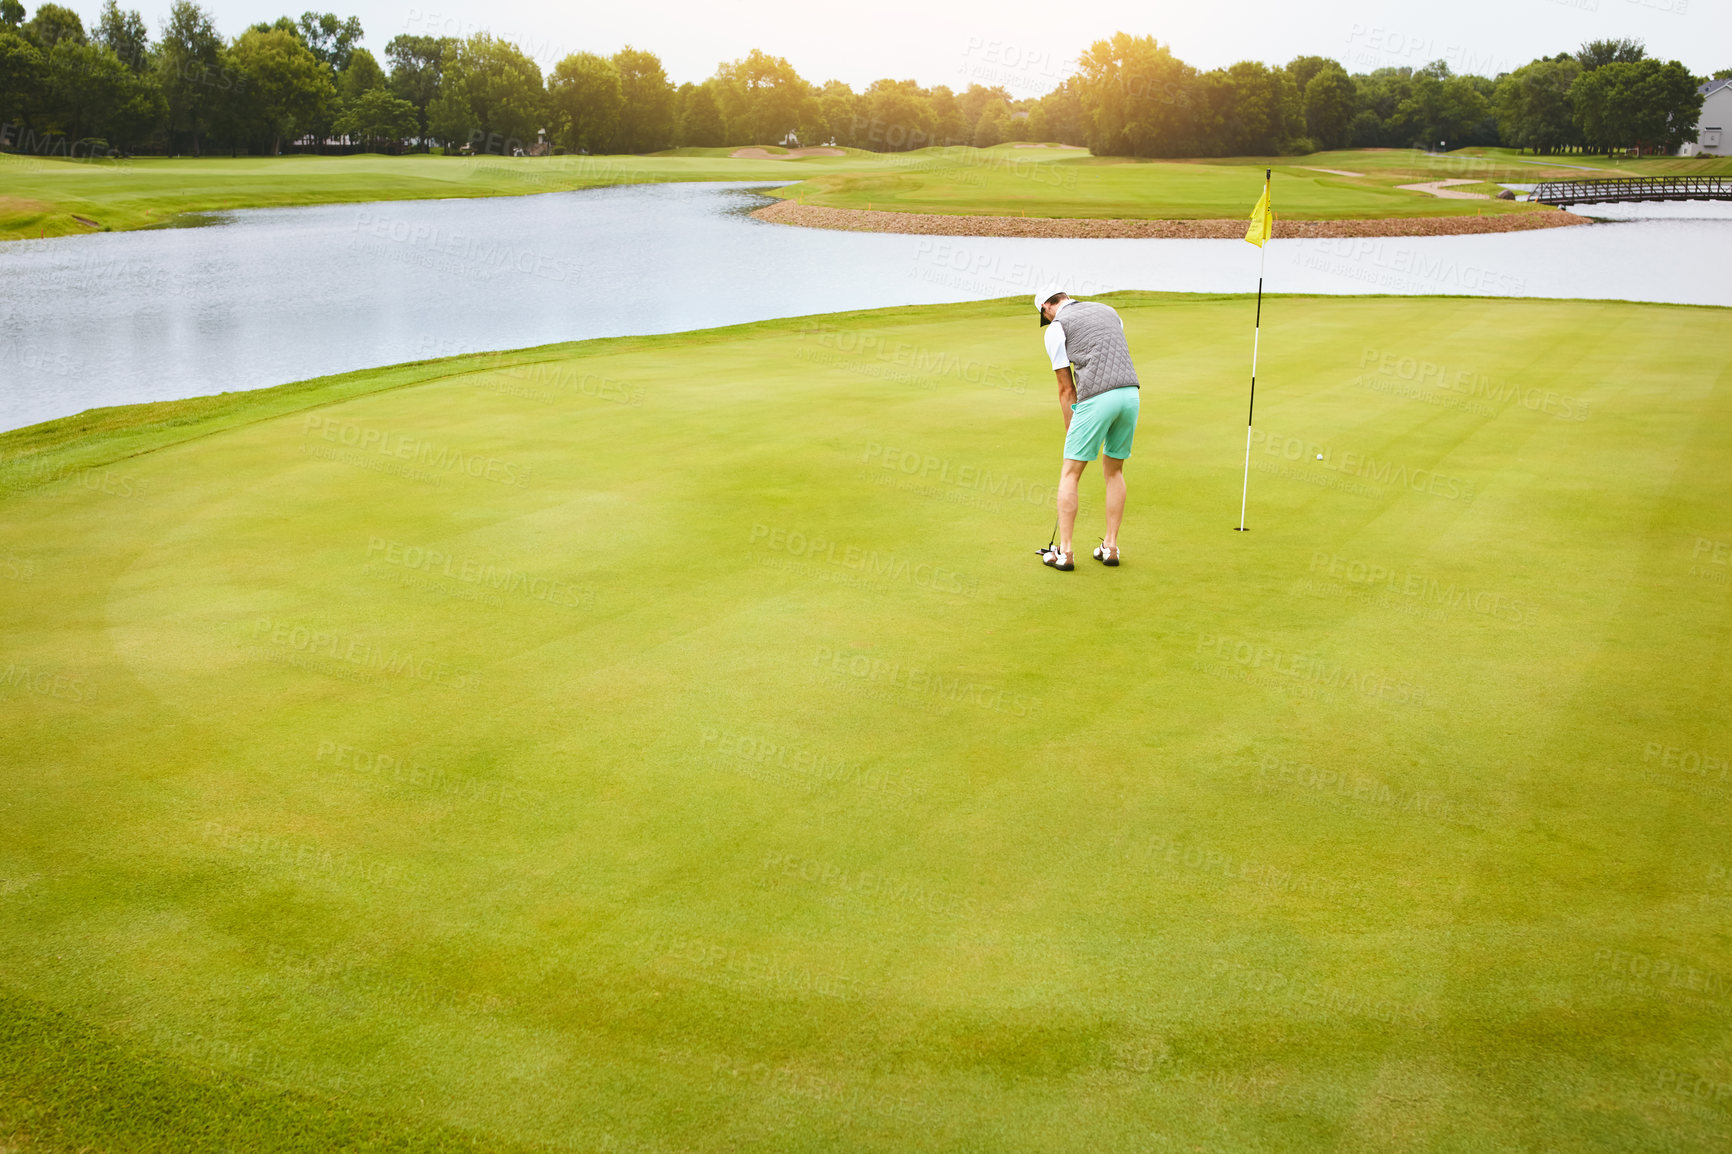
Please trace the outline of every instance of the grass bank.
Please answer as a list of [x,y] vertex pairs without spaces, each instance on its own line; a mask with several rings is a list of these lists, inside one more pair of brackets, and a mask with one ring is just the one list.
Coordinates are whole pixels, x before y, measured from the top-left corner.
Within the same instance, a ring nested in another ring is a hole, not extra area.
[[[1036,328],[1023,301],[859,313],[428,363],[195,402],[102,411],[0,436],[0,1083],[0,1143],[34,1150],[815,1150],[1722,1149],[1731,990],[1727,679],[1731,399],[1725,310],[1532,300],[1275,297],[1265,301],[1249,534],[1238,535],[1248,298],[1117,295],[1145,386],[1122,569],[1042,570],[1060,428]],[[1086,477],[1081,541],[1098,531],[1100,480]]]

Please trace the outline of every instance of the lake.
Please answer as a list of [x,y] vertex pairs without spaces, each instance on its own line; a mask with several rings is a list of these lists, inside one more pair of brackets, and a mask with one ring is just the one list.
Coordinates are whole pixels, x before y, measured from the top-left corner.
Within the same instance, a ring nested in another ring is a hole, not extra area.
[[[1071,240],[924,237],[818,231],[765,224],[747,216],[764,184],[637,185],[527,196],[237,211],[212,218],[211,225],[0,244],[0,429],[15,428],[94,407],[242,390],[401,361],[604,336],[666,332],[841,310],[1026,295],[1053,281],[1082,296],[1120,288],[1215,292],[1254,291],[1260,251],[1238,240]],[[1265,281],[1268,292],[1450,294],[1602,298],[1732,306],[1732,205],[1686,205],[1596,207],[1595,214],[1625,218],[1600,226],[1478,236],[1272,242]]]

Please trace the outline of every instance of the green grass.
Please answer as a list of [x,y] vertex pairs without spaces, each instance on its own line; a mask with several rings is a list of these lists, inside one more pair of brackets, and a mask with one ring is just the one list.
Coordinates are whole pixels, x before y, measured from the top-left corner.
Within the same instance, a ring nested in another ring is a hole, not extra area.
[[8,1092],[0,1101],[0,1138],[8,1151],[98,1149],[111,1153],[195,1149],[312,1149],[393,1152],[511,1150],[511,1145],[389,1115],[373,1115],[338,1101],[335,1096],[264,1085],[245,1068],[257,1053],[199,1037],[198,1043],[212,1048],[200,1057],[229,1065],[225,1068],[171,1060],[14,994],[0,991],[0,1083]]
[[1536,156],[1511,149],[1463,149],[1458,155],[1478,158],[1500,166],[1524,167],[1537,171],[1549,168],[1552,174],[1541,179],[1568,178],[1557,166],[1597,170],[1580,174],[1585,179],[1624,176],[1668,175],[1732,175],[1732,157],[1702,156],[1687,158],[1672,156],[1648,156],[1634,158],[1587,155]]
[[[0,241],[154,227],[187,213],[385,200],[519,195],[626,183],[739,180],[807,180],[782,192],[814,204],[928,212],[1061,216],[1202,218],[1246,215],[1257,194],[1256,176],[1244,170],[1275,163],[1282,174],[1278,210],[1291,219],[1449,215],[1533,210],[1505,203],[1447,201],[1394,188],[1396,184],[1462,175],[1484,180],[1542,179],[1565,172],[1466,153],[1437,157],[1406,151],[1324,153],[1302,159],[1305,164],[1365,172],[1365,178],[1339,178],[1311,171],[1294,159],[1243,158],[1204,162],[1138,162],[1091,158],[1083,149],[1003,145],[988,149],[930,148],[892,155],[845,149],[845,155],[762,160],[734,159],[731,148],[686,148],[649,156],[526,158],[414,156],[152,159],[82,162],[0,154]],[[1722,159],[1695,161],[1646,160],[1625,165],[1669,165],[1663,171],[1732,171]]]
[[1494,181],[1520,182],[1566,179],[1597,179],[1656,174],[1721,175],[1732,173],[1732,157],[1648,157],[1629,159],[1576,154],[1541,156],[1512,149],[1475,147],[1440,154],[1408,149],[1365,149],[1318,153],[1304,159],[1304,163],[1403,178],[1402,182],[1460,177]]
[[[1724,310],[1586,302],[1276,297],[1265,302],[1249,534],[1237,534],[1249,299],[1118,295],[1145,386],[1122,569],[1042,570],[1059,425],[1036,330],[1022,301],[907,309],[428,362],[260,392],[94,413],[0,438],[0,1143],[24,1151],[439,1149],[615,1151],[1721,1150],[1732,1118],[1729,641],[1731,321]],[[1089,469],[1080,545],[1098,532],[1100,477]]]
[[538,158],[407,156],[151,159],[85,162],[0,155],[0,240],[85,233],[98,229],[127,230],[160,225],[182,214],[252,208],[389,200],[518,195],[616,184],[670,181],[782,180],[814,163],[836,164],[841,158],[772,161],[730,160],[726,150],[699,150],[702,155],[678,155]]
[[[1442,199],[1398,186],[1451,178],[1482,182],[1466,190],[1496,193],[1495,183],[1658,173],[1715,173],[1732,171],[1725,157],[1701,160],[1651,159],[1616,164],[1591,158],[1526,158],[1507,152],[1487,156],[1485,149],[1438,155],[1412,150],[1361,150],[1319,153],[1300,158],[1234,158],[1200,161],[1141,161],[1072,155],[1055,163],[1027,164],[1023,158],[1039,152],[996,149],[953,163],[935,163],[912,171],[843,171],[822,173],[774,193],[815,205],[926,213],[1121,219],[1214,219],[1247,216],[1261,189],[1261,168],[1272,167],[1277,175],[1275,192],[1278,214],[1293,220],[1402,218],[1547,211],[1544,207],[1504,201]],[[1534,159],[1594,168],[1588,171],[1535,165]],[[1354,176],[1320,172],[1320,168],[1336,169]]]
[[[958,156],[991,156],[1001,150],[926,149],[900,154],[879,154],[848,148],[843,156],[810,156],[791,159],[735,159],[732,148],[685,148],[644,156],[568,156],[547,158],[406,156],[196,158],[75,161],[0,154],[0,241],[160,226],[184,214],[240,209],[389,200],[519,195],[621,184],[678,181],[794,180],[815,171],[902,170],[948,163]],[[1052,160],[1086,154],[1077,149],[1018,149],[1016,156]]]

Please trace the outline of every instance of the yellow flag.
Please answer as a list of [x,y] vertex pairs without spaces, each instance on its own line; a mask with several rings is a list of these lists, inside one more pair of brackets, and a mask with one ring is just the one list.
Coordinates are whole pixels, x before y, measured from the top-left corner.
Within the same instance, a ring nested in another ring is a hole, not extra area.
[[1246,241],[1260,247],[1272,237],[1274,214],[1270,201],[1269,183],[1266,179],[1265,187],[1261,196],[1249,217],[1250,224],[1245,237]]

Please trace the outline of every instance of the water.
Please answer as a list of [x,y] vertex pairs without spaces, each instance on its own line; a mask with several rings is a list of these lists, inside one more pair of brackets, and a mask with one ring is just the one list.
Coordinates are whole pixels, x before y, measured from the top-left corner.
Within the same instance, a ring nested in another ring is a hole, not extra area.
[[[93,407],[241,390],[407,360],[602,336],[664,332],[847,309],[1026,295],[1052,281],[1082,295],[1123,288],[1218,292],[1255,289],[1260,251],[1240,241],[1045,240],[923,237],[829,232],[768,225],[745,216],[762,185],[666,184],[488,199],[405,202],[233,212],[204,228],[106,234],[0,245],[0,428],[15,428]],[[1270,292],[1449,293],[1602,298],[1732,305],[1732,215],[1726,205],[1608,206],[1605,213],[1651,218],[1603,226],[1486,236],[1272,242],[1265,272]]]

